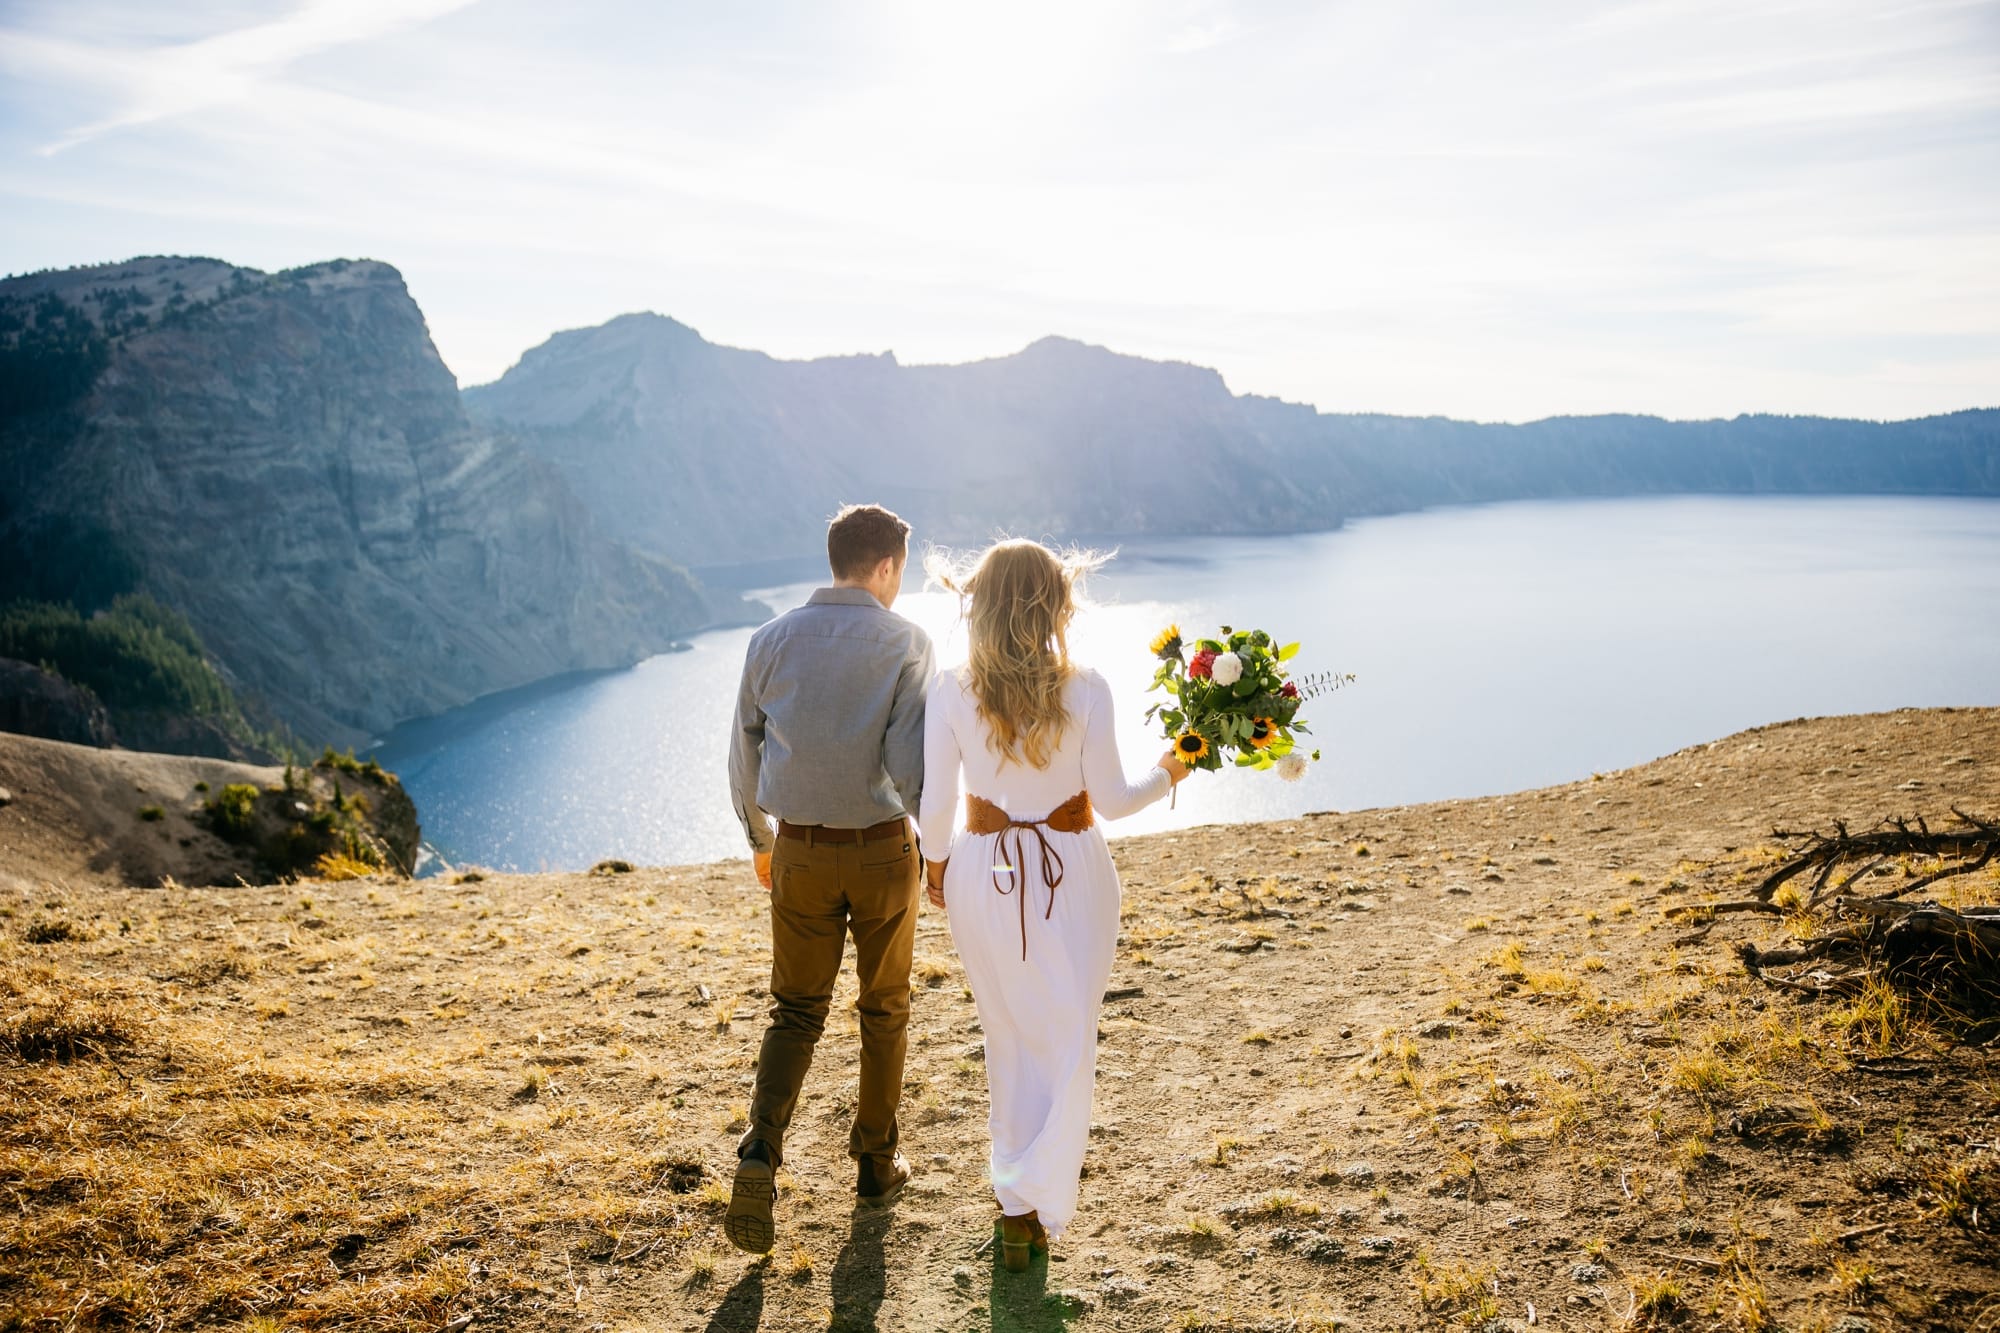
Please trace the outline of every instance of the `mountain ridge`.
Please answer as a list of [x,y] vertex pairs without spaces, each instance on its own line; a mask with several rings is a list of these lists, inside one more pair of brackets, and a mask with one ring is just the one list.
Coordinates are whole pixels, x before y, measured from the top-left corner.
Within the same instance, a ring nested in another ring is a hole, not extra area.
[[1979,408],[1892,423],[1766,413],[1683,421],[1638,414],[1560,415],[1522,424],[1323,411],[1314,405],[1230,391],[1219,371],[1183,361],[1150,360],[1053,334],[1006,355],[950,365],[902,364],[889,353],[790,360],[715,343],[673,317],[645,311],[550,336],[495,381],[462,391],[472,418],[511,432],[557,468],[610,530],[639,546],[698,567],[811,555],[826,514],[846,500],[879,499],[941,541],[979,541],[998,531],[1049,533],[1275,532],[1328,529],[1352,518],[1445,504],[1509,499],[1675,493],[1829,493],[2000,494],[2000,409]]

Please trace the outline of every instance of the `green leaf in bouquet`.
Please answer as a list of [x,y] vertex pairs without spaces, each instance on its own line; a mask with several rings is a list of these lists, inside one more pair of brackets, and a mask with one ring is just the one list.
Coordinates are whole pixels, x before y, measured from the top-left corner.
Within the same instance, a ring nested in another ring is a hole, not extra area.
[[1258,761],[1255,752],[1243,751],[1236,754],[1233,761],[1238,768],[1256,767]]
[[1257,680],[1246,678],[1240,679],[1231,688],[1232,694],[1239,699],[1246,699],[1256,694],[1260,688]]
[[1211,651],[1218,654],[1226,650],[1226,645],[1218,640],[1205,638],[1197,642],[1197,649]]
[[1277,655],[1279,661],[1288,661],[1297,654],[1301,646],[1299,642],[1293,642],[1283,646],[1278,650]]

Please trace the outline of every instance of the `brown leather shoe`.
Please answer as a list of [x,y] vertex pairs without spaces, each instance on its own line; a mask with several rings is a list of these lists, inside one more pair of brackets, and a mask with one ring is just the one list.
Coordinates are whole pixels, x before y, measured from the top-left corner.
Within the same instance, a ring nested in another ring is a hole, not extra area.
[[776,1195],[775,1169],[759,1142],[741,1158],[734,1178],[731,1199],[724,1217],[724,1233],[737,1248],[753,1254],[768,1254],[773,1247],[775,1235],[773,1212]]
[[1033,1252],[1038,1248],[1045,1253],[1047,1249],[1046,1233],[1035,1211],[1020,1215],[1002,1215],[999,1221],[1000,1254],[1003,1266],[1008,1272],[1017,1273],[1025,1272],[1030,1266]]
[[864,1207],[885,1207],[895,1202],[912,1175],[910,1164],[899,1150],[886,1166],[878,1164],[876,1159],[866,1158],[860,1159],[857,1186],[857,1201]]

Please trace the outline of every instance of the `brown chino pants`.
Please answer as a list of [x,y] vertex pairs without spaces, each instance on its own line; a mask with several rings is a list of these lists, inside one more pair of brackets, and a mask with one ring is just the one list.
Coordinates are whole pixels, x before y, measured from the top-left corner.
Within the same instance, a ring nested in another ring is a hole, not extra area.
[[773,949],[770,1022],[762,1041],[747,1128],[738,1153],[759,1140],[768,1145],[774,1165],[782,1160],[782,1144],[825,1023],[849,932],[855,942],[861,1051],[859,1096],[848,1149],[851,1157],[888,1160],[900,1141],[897,1120],[906,1054],[913,944],[918,908],[921,861],[912,835],[859,844],[779,837],[773,854],[771,902]]

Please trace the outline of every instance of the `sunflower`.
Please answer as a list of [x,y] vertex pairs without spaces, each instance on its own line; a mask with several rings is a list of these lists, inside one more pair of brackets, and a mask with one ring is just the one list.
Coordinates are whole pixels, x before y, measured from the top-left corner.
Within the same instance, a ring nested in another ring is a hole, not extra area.
[[1177,757],[1183,764],[1191,767],[1208,754],[1209,748],[1207,740],[1199,733],[1192,730],[1186,730],[1176,737],[1174,743],[1174,750]]
[[1183,644],[1180,628],[1175,624],[1170,624],[1153,639],[1149,649],[1161,660],[1174,660],[1180,657]]
[[1247,745],[1252,749],[1261,750],[1269,746],[1277,737],[1278,733],[1274,719],[1267,717],[1254,718],[1252,729],[1246,741]]

